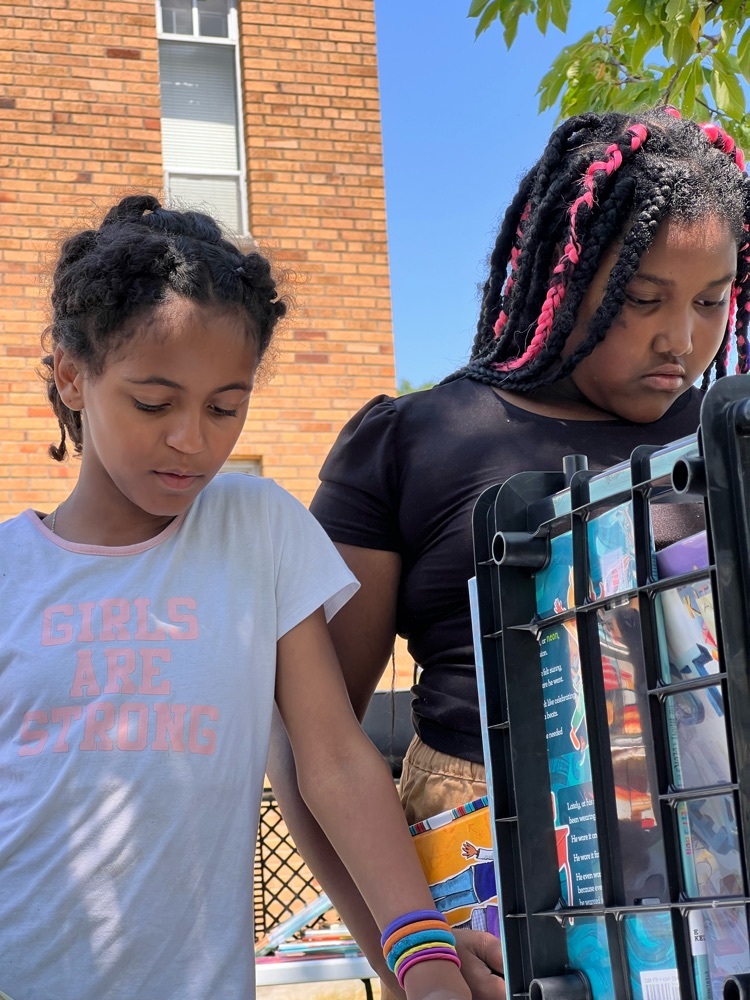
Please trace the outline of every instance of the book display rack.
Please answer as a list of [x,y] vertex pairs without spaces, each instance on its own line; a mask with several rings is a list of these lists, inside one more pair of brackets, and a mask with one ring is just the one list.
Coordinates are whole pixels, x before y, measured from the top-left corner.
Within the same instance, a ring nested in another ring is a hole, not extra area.
[[[748,865],[750,861],[750,375],[720,379],[705,396],[699,433],[662,448],[638,447],[628,462],[594,474],[580,455],[564,458],[562,472],[522,473],[482,494],[474,512],[476,579],[472,581],[475,636],[508,997],[559,1000],[734,1000],[750,997],[750,942],[748,934]],[[660,549],[659,543],[675,524],[695,524],[692,534]]]

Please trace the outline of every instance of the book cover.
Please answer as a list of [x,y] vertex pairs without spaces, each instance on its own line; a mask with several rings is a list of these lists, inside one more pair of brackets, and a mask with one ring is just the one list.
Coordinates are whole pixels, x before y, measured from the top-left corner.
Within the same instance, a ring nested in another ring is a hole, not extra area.
[[573,599],[572,577],[573,573],[573,559],[572,532],[569,530],[550,538],[550,558],[547,565],[535,574],[536,612],[541,619],[571,608]]
[[684,538],[656,552],[656,563],[660,580],[676,576],[699,569],[707,568],[709,564],[708,553],[707,532],[703,531]]
[[671,918],[668,912],[645,912],[625,915],[624,920],[626,954],[633,1000],[681,1000]]
[[636,571],[634,531],[632,504],[629,500],[589,520],[586,525],[589,561],[589,598],[595,600],[633,589],[637,586]]
[[602,902],[601,874],[583,690],[581,682],[581,665],[575,620],[571,619],[558,625],[541,628],[538,635],[544,702],[546,741],[562,903],[572,906],[591,906]]
[[[739,895],[744,893],[742,866],[734,797],[726,794],[677,802],[676,807],[679,824],[681,860],[686,897],[695,899]],[[666,697],[665,706],[673,780],[676,788],[698,788],[732,781],[722,691],[719,684]],[[667,684],[718,674],[721,668],[710,579],[706,578],[669,588],[657,597],[663,632],[661,677]],[[694,978],[698,1000],[721,1000],[724,980],[733,974],[750,970],[750,947],[747,918],[744,907],[715,907],[692,910],[688,914]],[[655,554],[660,580],[709,567],[706,532],[702,532],[677,542]]]
[[591,989],[592,1000],[611,1000],[615,995],[615,988],[612,973],[612,964],[604,917],[583,916],[565,919],[566,946],[570,968],[585,973]]
[[497,892],[489,806],[486,796],[411,825],[410,831],[437,908],[452,926],[487,931],[499,937],[499,924]]
[[624,892],[629,903],[645,899],[665,901],[668,897],[665,854],[658,805],[653,793],[657,786],[654,751],[650,728],[643,720],[648,717],[646,672],[638,598],[597,609],[596,619],[607,712],[607,722],[613,773]]

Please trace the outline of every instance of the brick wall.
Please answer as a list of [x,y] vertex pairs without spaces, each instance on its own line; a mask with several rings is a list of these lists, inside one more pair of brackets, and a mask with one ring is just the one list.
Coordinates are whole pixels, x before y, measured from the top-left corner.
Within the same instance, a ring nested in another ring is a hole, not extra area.
[[[236,450],[237,458],[261,458],[263,469],[306,502],[315,488],[317,471],[340,426],[368,397],[395,388],[373,9],[373,0],[310,0],[292,5],[269,0],[239,0],[251,230],[296,276],[293,292],[297,305],[280,338],[276,378],[254,397],[248,422]],[[0,517],[11,516],[29,504],[49,510],[69,491],[76,473],[76,461],[60,466],[46,456],[47,445],[58,438],[35,372],[45,314],[46,270],[58,234],[92,218],[122,193],[140,188],[159,194],[162,174],[156,26],[153,0],[51,0],[20,3],[0,0],[0,449],[5,488],[0,494]]]
[[378,392],[394,392],[394,369],[373,0],[308,0],[304,3],[286,3],[279,0],[242,0],[240,7],[242,71],[245,94],[245,126],[251,227],[257,236],[270,235],[278,248],[278,259],[301,276],[295,291],[298,307],[282,345],[281,366],[270,389],[256,395],[241,446],[264,456],[264,470],[305,500],[312,494],[319,465],[342,423],[362,403]]
[[47,510],[68,492],[76,473],[75,462],[61,468],[46,456],[47,445],[56,439],[56,427],[33,369],[39,358],[39,335],[44,323],[45,267],[58,234],[107,204],[122,185],[155,188],[161,183],[160,109],[153,4],[128,0],[112,0],[105,5],[87,0],[50,0],[44,3],[0,2],[0,457],[4,488],[0,494],[0,516],[10,516],[29,504]]

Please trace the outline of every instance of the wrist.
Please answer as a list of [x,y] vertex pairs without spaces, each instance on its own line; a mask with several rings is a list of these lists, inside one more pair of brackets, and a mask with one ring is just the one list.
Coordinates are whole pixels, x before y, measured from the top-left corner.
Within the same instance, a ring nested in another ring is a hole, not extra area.
[[409,1000],[471,1000],[471,993],[457,966],[451,962],[439,959],[434,959],[415,964],[405,972],[403,979],[403,987]]

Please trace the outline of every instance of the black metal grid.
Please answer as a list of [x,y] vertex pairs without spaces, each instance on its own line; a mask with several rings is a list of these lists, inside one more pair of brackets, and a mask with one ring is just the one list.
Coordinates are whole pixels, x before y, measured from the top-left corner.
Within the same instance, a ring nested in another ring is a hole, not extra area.
[[[285,825],[274,794],[269,788],[263,792],[254,867],[255,893],[254,897],[255,937],[257,941],[317,896],[321,891],[320,886],[297,851],[294,842]],[[323,920],[323,916],[312,924]]]
[[[687,915],[696,906],[749,905],[747,877],[750,848],[750,408],[747,376],[721,380],[709,393],[703,406],[700,435],[664,449],[637,448],[630,463],[594,477],[586,472],[521,474],[483,494],[473,516],[490,789],[495,826],[509,996],[584,998],[591,995],[586,981],[570,975],[564,928],[565,916],[598,916],[604,919],[617,1000],[632,1000],[634,993],[627,968],[623,926],[628,913],[670,913],[682,1000],[696,1000]],[[658,583],[651,572],[649,521],[651,504],[681,502],[668,477],[678,463],[687,486],[706,498],[710,561],[709,573],[713,587],[722,671],[709,679],[723,690],[732,773],[728,783],[685,792],[671,785],[664,699],[676,690],[695,690],[707,682],[664,684],[659,675],[655,595],[691,575]],[[587,592],[586,520],[604,505],[612,506],[627,498],[633,504],[638,585],[617,597],[637,600],[647,683],[642,721],[653,752],[654,783],[658,791],[660,829],[664,842],[664,896],[648,906],[628,897],[624,880],[601,660],[596,633],[596,612],[609,601],[591,601]],[[603,905],[574,909],[561,904],[547,758],[533,571],[543,566],[550,534],[563,527],[572,529],[575,585],[574,609],[545,620],[545,625],[575,620],[579,640],[601,868]],[[679,859],[676,802],[722,792],[732,796],[737,821],[744,885],[740,896],[691,899],[686,892]],[[750,996],[750,976],[738,975],[726,984],[725,998]]]

